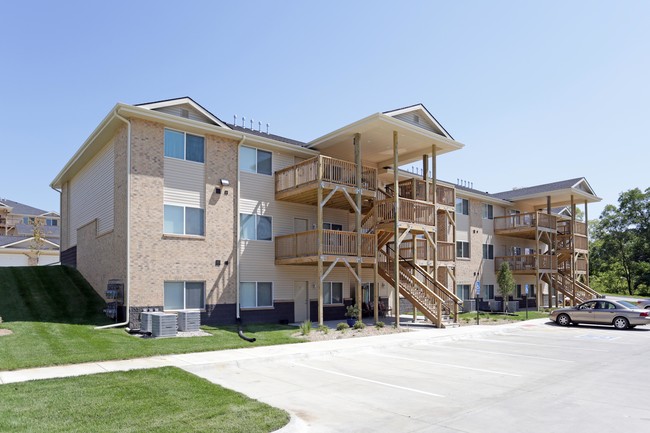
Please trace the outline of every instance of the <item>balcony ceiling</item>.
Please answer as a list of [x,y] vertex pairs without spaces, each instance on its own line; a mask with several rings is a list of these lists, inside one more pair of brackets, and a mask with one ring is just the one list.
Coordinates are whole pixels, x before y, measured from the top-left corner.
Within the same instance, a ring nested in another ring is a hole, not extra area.
[[309,143],[308,147],[319,151],[325,155],[350,161],[354,161],[354,153],[353,138],[356,133],[361,134],[361,159],[366,164],[373,164],[380,168],[393,165],[393,130],[398,132],[398,145],[399,165],[411,163],[422,159],[422,155],[431,153],[432,145],[437,145],[437,155],[439,155],[462,148],[463,144],[384,114],[377,113],[326,135]]
[[577,205],[581,205],[585,203],[592,203],[601,201],[601,198],[577,188],[567,188],[550,192],[533,194],[529,196],[518,197],[512,201],[522,208],[532,209],[536,210],[539,209],[546,210],[547,204],[547,196],[551,196],[551,206],[554,207],[566,206],[571,204],[571,197],[573,196],[574,203]]

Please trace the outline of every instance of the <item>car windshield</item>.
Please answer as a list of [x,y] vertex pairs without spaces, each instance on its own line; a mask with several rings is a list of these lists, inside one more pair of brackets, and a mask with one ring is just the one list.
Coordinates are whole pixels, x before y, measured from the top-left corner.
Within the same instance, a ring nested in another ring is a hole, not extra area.
[[619,305],[620,304],[627,308],[633,308],[631,309],[638,308],[638,306],[626,301],[619,301]]

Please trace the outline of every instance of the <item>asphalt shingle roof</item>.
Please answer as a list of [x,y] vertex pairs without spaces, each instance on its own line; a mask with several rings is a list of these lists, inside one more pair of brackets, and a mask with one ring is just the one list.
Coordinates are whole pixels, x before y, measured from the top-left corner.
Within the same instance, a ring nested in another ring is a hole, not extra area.
[[527,187],[491,194],[490,195],[494,197],[509,200],[515,199],[518,197],[535,194],[548,192],[570,188],[584,178],[579,176],[578,178],[571,179]]
[[12,213],[16,214],[25,215],[41,215],[47,213],[47,211],[30,206],[10,200],[6,199],[1,199],[0,197],[0,202],[4,204],[13,208]]
[[228,123],[227,125],[234,130],[271,139],[282,142],[295,145],[301,147],[307,146],[307,143],[280,136],[273,134],[267,134],[267,133],[243,127]]

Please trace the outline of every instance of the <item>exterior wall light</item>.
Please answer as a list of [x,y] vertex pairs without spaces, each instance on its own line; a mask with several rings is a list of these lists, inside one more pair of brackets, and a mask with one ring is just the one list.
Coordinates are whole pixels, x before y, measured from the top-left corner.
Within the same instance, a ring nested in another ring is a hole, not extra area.
[[230,185],[230,181],[227,179],[220,179],[220,182],[222,186],[228,186]]

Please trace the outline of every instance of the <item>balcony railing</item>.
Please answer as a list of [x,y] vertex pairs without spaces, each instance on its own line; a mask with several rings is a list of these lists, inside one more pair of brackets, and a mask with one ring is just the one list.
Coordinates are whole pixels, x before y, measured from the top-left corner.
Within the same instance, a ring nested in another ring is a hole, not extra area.
[[[575,263],[575,272],[586,272],[588,267],[588,263],[586,259],[582,258],[578,258]],[[565,272],[570,272],[571,266],[570,260],[562,261],[558,266],[558,270]]]
[[[410,199],[431,202],[433,201],[433,188],[429,187],[429,196],[426,198],[425,189],[425,184],[424,180],[414,179],[410,179],[399,182],[399,193],[400,197]],[[438,184],[436,186],[436,200],[437,204],[455,207],[455,199],[454,188],[453,188]],[[387,191],[392,192],[394,188],[392,184],[386,186]],[[432,186],[432,182],[428,183]]]
[[[572,234],[571,228],[571,221],[569,220],[559,221],[557,225],[558,227],[558,232],[565,235]],[[573,234],[584,235],[582,236],[587,236],[587,224],[579,221],[575,221],[575,226],[573,232]]]
[[[438,257],[437,256],[438,261],[455,261],[455,247],[454,243],[437,241],[437,245]],[[416,246],[417,250],[416,253],[418,260],[426,260],[428,256],[431,261],[433,258],[432,249],[427,240],[418,238],[416,241]],[[400,256],[405,259],[409,260],[413,260],[413,240],[411,239],[400,242]],[[390,241],[389,246],[394,249],[394,243]]]
[[572,245],[575,244],[575,248],[579,250],[588,250],[588,242],[587,237],[583,236],[573,236],[562,239],[558,239],[557,246],[557,250],[565,250],[572,249]]
[[[356,167],[354,163],[321,155],[315,157],[278,171],[275,174],[275,191],[279,192],[287,190],[317,181],[323,181],[353,187],[357,187],[356,176]],[[367,166],[362,166],[362,172],[361,183],[363,189],[375,191],[377,188],[377,169]]]
[[[309,231],[280,236],[275,236],[275,245],[276,259],[282,259],[315,256],[318,256],[318,230],[311,230]],[[323,230],[322,241],[324,255],[357,256],[357,244],[356,246],[357,233],[333,230]],[[362,234],[362,240],[361,244],[362,250],[362,257],[375,257],[376,246],[375,235],[371,234]]]
[[553,255],[535,254],[526,254],[528,255],[505,256],[499,256],[495,257],[495,270],[499,270],[502,263],[507,261],[512,271],[533,271],[538,269],[553,270],[557,270],[558,267],[557,256]]
[[[399,217],[399,221],[403,222],[426,225],[435,226],[436,220],[436,213],[434,204],[407,199],[400,198],[399,203],[400,208]],[[388,199],[378,200],[375,205],[377,222],[379,224],[393,222],[395,218],[395,205],[393,197]]]
[[495,230],[502,230],[525,229],[529,228],[531,229],[544,228],[553,230],[557,230],[557,218],[558,217],[541,212],[533,212],[529,213],[524,213],[505,216],[494,217],[494,226]]

